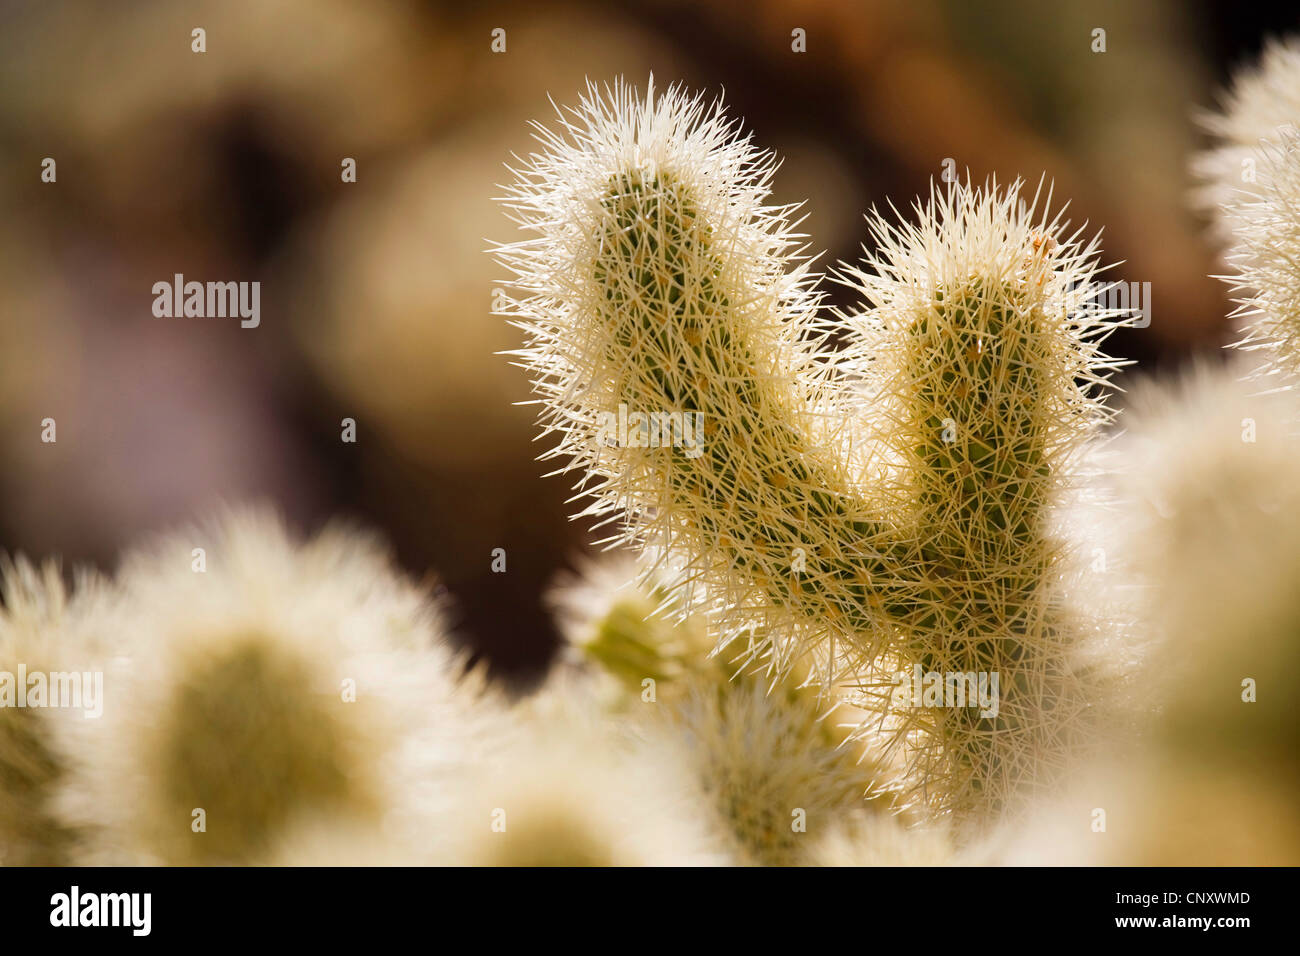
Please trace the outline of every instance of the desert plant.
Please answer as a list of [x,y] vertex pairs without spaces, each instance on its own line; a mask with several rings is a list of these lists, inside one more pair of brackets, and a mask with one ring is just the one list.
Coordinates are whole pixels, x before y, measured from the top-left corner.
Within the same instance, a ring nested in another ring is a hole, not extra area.
[[1300,260],[1296,259],[1300,244],[1300,129],[1293,127],[1277,130],[1275,140],[1259,146],[1254,152],[1264,173],[1254,201],[1235,205],[1225,211],[1225,220],[1235,235],[1228,260],[1237,272],[1224,278],[1231,284],[1240,306],[1234,314],[1246,335],[1233,346],[1252,352],[1259,364],[1252,374],[1267,384],[1283,387],[1294,386],[1300,375]]
[[[623,521],[616,538],[645,549],[710,611],[720,645],[748,632],[762,636],[756,651],[777,674],[799,661],[819,660],[816,679],[826,686],[856,676],[873,733],[884,727],[905,763],[910,800],[977,820],[996,819],[1032,788],[1048,785],[1088,736],[1088,673],[1074,665],[1074,647],[1095,625],[1064,604],[1061,583],[1072,568],[1070,548],[1053,534],[1051,508],[1080,473],[1079,457],[1109,415],[1098,393],[1114,363],[1097,346],[1122,317],[1098,305],[1096,241],[1081,241],[1037,194],[1026,203],[1020,185],[935,189],[911,226],[870,218],[878,250],[863,267],[842,274],[867,297],[868,312],[847,323],[826,320],[788,208],[765,205],[775,164],[714,107],[674,89],[642,98],[623,84],[589,93],[519,170],[504,202],[530,237],[496,250],[513,275],[514,296],[500,310],[530,335],[519,355],[542,399],[544,429],[561,438],[554,450],[591,500],[582,515]],[[999,675],[1002,695],[996,713],[899,703],[894,672]],[[843,352],[827,345],[829,333],[846,327],[854,342]]]
[[107,674],[108,704],[93,733],[83,737],[61,804],[65,818],[88,834],[88,861],[223,864],[266,861],[299,830],[328,821],[337,827],[418,827],[401,835],[414,859],[437,843],[437,828],[424,825],[450,797],[450,784],[471,760],[487,759],[493,743],[485,727],[500,729],[477,673],[466,676],[447,639],[436,605],[394,571],[384,550],[366,534],[334,526],[299,544],[271,514],[246,510],[220,515],[202,526],[172,533],[127,554],[115,581],[110,608],[95,624],[117,648],[117,662]]
[[[1243,380],[1250,365],[1239,356],[1219,367],[1202,367],[1171,382],[1151,381],[1134,386],[1119,449],[1120,527],[1132,567],[1125,572],[1147,624],[1146,645],[1130,665],[1147,707],[1141,738],[1095,762],[1068,797],[1047,806],[1003,847],[1000,862],[1147,865],[1293,865],[1300,857],[1300,830],[1292,810],[1300,780],[1297,752],[1297,707],[1289,686],[1299,664],[1295,638],[1300,621],[1295,581],[1300,569],[1300,483],[1300,445],[1295,436],[1296,404],[1293,392],[1260,393],[1254,380]],[[1099,810],[1107,814],[1100,832],[1091,827]]]
[[1293,39],[1269,42],[1258,61],[1237,72],[1218,112],[1208,113],[1202,121],[1215,138],[1212,147],[1195,158],[1194,167],[1203,182],[1198,196],[1212,215],[1232,273],[1222,277],[1230,284],[1240,306],[1233,315],[1243,336],[1234,346],[1253,353],[1259,361],[1252,374],[1269,386],[1294,386],[1300,367],[1300,276],[1296,252],[1300,247],[1300,42]]
[[[1129,463],[1124,476],[1132,550],[1147,577],[1148,616],[1162,639],[1147,665],[1169,687],[1158,725],[1183,764],[1208,763],[1217,773],[1228,767],[1283,788],[1300,786],[1300,763],[1297,759],[1297,701],[1285,688],[1300,664],[1295,636],[1300,627],[1300,599],[1294,586],[1300,567],[1300,442],[1293,431],[1298,409],[1292,393],[1253,395],[1253,385],[1234,380],[1241,370],[1233,365],[1216,371],[1200,370],[1174,386],[1138,389],[1125,448]],[[1230,586],[1224,581],[1225,569],[1233,571]]]
[[448,830],[447,854],[442,861],[465,865],[512,866],[646,866],[721,865],[729,861],[711,828],[707,808],[698,803],[686,769],[672,751],[657,747],[636,747],[612,734],[598,712],[585,713],[582,704],[560,711],[533,708],[526,701],[513,713],[520,730],[494,761],[478,761],[457,787],[453,805],[441,822]]
[[79,673],[90,667],[103,667],[108,655],[94,636],[105,612],[106,583],[95,575],[81,574],[74,589],[65,584],[60,566],[53,562],[37,566],[23,558],[11,559],[0,559],[0,865],[68,865],[76,860],[84,842],[81,830],[63,818],[59,810],[60,794],[74,769],[78,741],[89,729],[86,714],[102,706],[103,702],[82,699],[79,713],[44,706],[25,706],[30,674],[39,673],[48,682],[43,693],[58,694],[48,683],[51,673]]
[[1192,166],[1200,184],[1195,194],[1196,205],[1212,217],[1216,239],[1229,244],[1237,230],[1237,218],[1246,211],[1269,181],[1269,171],[1260,161],[1259,148],[1277,143],[1279,129],[1300,124],[1300,42],[1295,38],[1269,41],[1256,63],[1249,64],[1234,75],[1231,86],[1221,95],[1219,109],[1203,113],[1200,123],[1214,140],[1211,147],[1194,158]]
[[749,639],[737,639],[712,653],[705,626],[696,614],[673,614],[677,603],[667,586],[636,580],[635,564],[626,554],[584,562],[580,574],[567,576],[554,587],[551,598],[574,656],[590,670],[605,674],[618,692],[602,694],[611,710],[634,723],[633,732],[649,740],[673,764],[686,766],[688,787],[731,859],[749,865],[789,865],[807,862],[823,838],[847,828],[859,816],[888,814],[884,769],[865,745],[845,730],[854,725],[856,712],[843,701],[830,699],[802,679],[808,675],[799,667],[774,679],[747,666]]
[[1123,546],[1150,645],[1132,668],[1152,706],[1139,749],[1113,755],[1090,774],[1079,805],[1055,818],[1080,820],[1089,808],[1108,807],[1113,827],[1102,840],[1078,827],[1031,829],[1014,861],[1043,860],[1045,852],[1075,862],[1186,865],[1293,864],[1300,853],[1300,833],[1291,818],[1297,784],[1295,702],[1286,688],[1296,669],[1297,603],[1294,584],[1300,566],[1296,522],[1300,450],[1295,393],[1300,337],[1300,132],[1300,46],[1293,40],[1269,43],[1259,61],[1238,73],[1219,113],[1205,119],[1216,143],[1193,164],[1205,182],[1199,197],[1212,213],[1234,275],[1224,276],[1237,295],[1239,339],[1229,360],[1218,367],[1200,367],[1172,382],[1148,381],[1133,389],[1118,457]]
[[577,571],[560,574],[546,597],[564,640],[561,666],[574,666],[594,675],[600,686],[595,692],[614,710],[635,707],[637,701],[676,699],[691,680],[706,677],[727,681],[735,672],[725,657],[711,656],[712,643],[703,620],[684,612],[669,586],[652,580],[637,580],[636,562],[629,554],[621,554],[583,559]]

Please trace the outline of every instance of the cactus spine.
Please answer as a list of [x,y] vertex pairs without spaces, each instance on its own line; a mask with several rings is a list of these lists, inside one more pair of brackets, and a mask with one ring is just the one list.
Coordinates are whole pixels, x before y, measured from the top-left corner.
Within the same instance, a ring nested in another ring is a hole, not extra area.
[[[1067,559],[1051,534],[1047,510],[1077,468],[1077,456],[1108,415],[1097,393],[1114,364],[1097,347],[1119,316],[1093,307],[1096,246],[1021,199],[1021,189],[952,187],[918,208],[920,224],[894,227],[872,218],[880,252],[845,279],[860,286],[869,304],[848,351],[834,351],[788,209],[764,205],[775,163],[740,136],[720,111],[675,90],[639,99],[621,84],[603,95],[594,90],[519,172],[505,202],[532,237],[497,250],[515,276],[515,296],[503,311],[531,335],[522,357],[546,406],[542,420],[592,501],[583,514],[624,519],[621,538],[649,549],[711,604],[722,642],[748,630],[765,635],[761,653],[778,670],[811,655],[824,663],[823,682],[858,674],[866,704],[882,712],[908,767],[914,801],[995,818],[1026,785],[1049,779],[1076,743],[1086,706],[1070,654],[1083,625],[1061,606],[1055,586]],[[886,676],[904,670],[1000,673],[1003,699],[997,714],[896,704]],[[620,409],[700,414],[701,442],[610,441],[605,423]]]

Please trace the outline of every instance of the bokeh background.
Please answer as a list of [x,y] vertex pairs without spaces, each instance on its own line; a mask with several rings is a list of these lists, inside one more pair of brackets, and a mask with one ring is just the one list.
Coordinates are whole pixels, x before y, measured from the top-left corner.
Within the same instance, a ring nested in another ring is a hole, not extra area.
[[[1189,202],[1188,157],[1204,143],[1194,117],[1268,36],[1300,28],[1295,5],[1173,0],[1043,3],[1038,0],[641,0],[637,2],[479,3],[313,0],[6,2],[0,13],[0,549],[112,569],[122,549],[147,534],[196,519],[222,502],[272,501],[303,531],[337,516],[380,529],[410,573],[447,589],[460,638],[502,677],[524,684],[542,673],[556,644],[541,592],[593,539],[587,527],[567,520],[571,480],[541,477],[526,376],[496,352],[519,346],[521,335],[489,312],[501,272],[483,250],[514,232],[494,201],[510,153],[530,151],[529,123],[576,99],[586,79],[676,82],[724,95],[760,143],[784,156],[775,199],[807,202],[806,230],[827,264],[857,256],[863,211],[891,199],[903,209],[951,159],[977,179],[1050,176],[1074,221],[1103,226],[1106,259],[1124,261],[1113,277],[1152,284],[1152,325],[1111,340],[1142,371],[1171,369],[1227,340],[1224,268]],[[242,330],[234,319],[154,319],[152,285],[178,273],[192,279],[262,282],[261,327]],[[357,443],[340,441],[342,418],[357,420]],[[57,443],[40,442],[42,419],[57,420]],[[40,182],[43,158],[57,160],[57,183]],[[357,160],[357,183],[340,181],[344,157]],[[507,573],[492,573],[492,549],[507,550]],[[791,52],[793,28],[807,31],[807,53]],[[207,52],[191,52],[193,28],[206,30]],[[1091,52],[1093,29],[1106,29],[1106,53]],[[492,29],[505,29],[506,52],[491,52]]]

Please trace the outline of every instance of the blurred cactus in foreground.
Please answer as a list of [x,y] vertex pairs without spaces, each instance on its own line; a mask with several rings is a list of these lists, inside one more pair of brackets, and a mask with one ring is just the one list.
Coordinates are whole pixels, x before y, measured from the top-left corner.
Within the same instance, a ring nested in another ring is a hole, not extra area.
[[57,801],[59,815],[85,836],[85,859],[113,863],[246,863],[264,860],[284,834],[311,818],[398,828],[430,809],[426,783],[440,784],[444,801],[447,780],[490,750],[491,740],[482,730],[491,717],[475,676],[461,677],[432,605],[393,573],[384,554],[365,536],[334,529],[299,547],[269,515],[243,511],[169,537],[127,556],[110,593],[92,617],[52,616],[41,629],[43,641],[69,659],[86,658],[75,632],[90,629],[112,652],[102,657],[107,699],[102,718],[86,721],[65,739],[74,756]]
[[874,759],[847,736],[839,725],[844,719],[839,707],[829,707],[807,688],[796,688],[788,679],[771,688],[753,679],[697,684],[658,731],[685,755],[702,806],[709,808],[735,860],[746,865],[795,865],[809,862],[814,845],[831,829],[863,815],[887,815],[889,800],[879,792],[884,778]]
[[[1291,687],[1300,674],[1300,597],[1294,585],[1300,574],[1300,444],[1295,433],[1297,411],[1293,392],[1260,395],[1252,382],[1242,380],[1246,364],[1239,361],[1222,368],[1198,370],[1173,383],[1148,383],[1134,392],[1121,445],[1121,515],[1152,644],[1134,674],[1148,701],[1149,717],[1137,747],[1108,754],[1064,804],[1044,810],[1002,862],[1189,866],[1296,865],[1300,860],[1300,827],[1294,809],[1300,790],[1300,707]],[[1105,830],[1093,833],[1086,825],[1099,810],[1105,812]]]
[[942,825],[925,828],[907,828],[899,819],[887,816],[872,815],[858,817],[839,826],[817,841],[810,856],[811,865],[839,867],[891,866],[898,867],[923,866],[927,867],[973,865],[987,862],[985,851],[981,848],[959,850],[951,832]]
[[[1137,397],[1130,447],[1133,550],[1152,579],[1150,618],[1159,628],[1161,641],[1149,664],[1152,690],[1162,690],[1165,704],[1155,731],[1166,773],[1181,781],[1182,800],[1157,799],[1164,825],[1148,827],[1147,845],[1161,843],[1161,863],[1300,863],[1300,827],[1291,827],[1289,843],[1275,827],[1293,815],[1300,788],[1300,699],[1291,691],[1300,673],[1300,592],[1300,444],[1294,431],[1297,409],[1292,395],[1250,395],[1251,387],[1231,381],[1232,372],[1195,375],[1179,388]],[[1197,851],[1178,843],[1176,828],[1189,835],[1215,817],[1240,833],[1235,854],[1227,840]],[[1205,800],[1223,780],[1219,801]]]
[[[605,94],[593,90],[521,169],[504,202],[531,237],[497,251],[514,276],[515,297],[501,310],[531,336],[521,356],[545,405],[543,422],[592,501],[582,514],[624,522],[618,538],[648,550],[711,613],[720,647],[744,634],[759,635],[756,652],[777,676],[809,660],[824,687],[856,677],[871,724],[892,728],[887,748],[905,753],[907,799],[978,820],[995,820],[1032,789],[1049,786],[1089,735],[1086,675],[1073,663],[1077,643],[1094,625],[1063,606],[1059,583],[1070,567],[1068,545],[1053,538],[1050,510],[1079,472],[1079,457],[1108,415],[1098,391],[1114,364],[1097,345],[1121,318],[1098,304],[1096,249],[1014,184],[1006,190],[955,185],[918,206],[919,224],[893,226],[873,216],[877,255],[847,275],[869,302],[849,350],[833,351],[787,209],[764,205],[775,162],[740,136],[720,110],[675,90],[641,99],[619,84]],[[914,668],[1001,681],[997,708],[900,705],[888,682]]]
[[[98,578],[83,576],[74,592],[65,586],[59,566],[51,562],[38,568],[22,558],[15,561],[5,559],[0,571],[0,671],[4,674],[0,694],[0,865],[68,865],[76,860],[82,848],[81,833],[58,813],[59,796],[74,766],[69,739],[80,716],[62,710],[19,705],[17,682],[27,673],[69,672],[80,669],[89,661],[105,661],[86,625],[100,611],[104,585]],[[53,639],[56,632],[66,639]]]
[[672,866],[725,864],[728,858],[718,849],[708,818],[692,800],[682,766],[664,752],[620,746],[607,727],[572,719],[572,715],[519,712],[515,715],[523,726],[498,762],[480,762],[457,790],[458,801],[445,819],[449,824],[449,861],[467,865],[508,866]]

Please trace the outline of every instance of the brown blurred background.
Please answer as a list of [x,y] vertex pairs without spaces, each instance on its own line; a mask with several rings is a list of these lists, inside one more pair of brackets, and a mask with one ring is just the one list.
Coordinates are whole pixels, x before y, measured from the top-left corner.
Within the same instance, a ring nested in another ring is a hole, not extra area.
[[[1300,28],[1300,14],[1218,0],[1133,2],[737,0],[472,4],[321,0],[0,3],[0,549],[113,567],[120,549],[146,533],[200,516],[219,501],[271,500],[304,530],[339,515],[382,529],[414,576],[441,579],[453,598],[459,634],[504,676],[527,680],[545,668],[555,640],[538,595],[593,537],[566,517],[570,480],[541,477],[525,375],[494,352],[518,346],[521,336],[489,312],[498,269],[483,250],[513,232],[493,200],[510,153],[530,150],[528,123],[577,98],[585,79],[682,82],[725,97],[762,145],[783,155],[776,200],[808,199],[806,229],[826,264],[857,256],[863,211],[890,198],[904,208],[951,159],[977,179],[1050,176],[1075,221],[1105,226],[1105,258],[1125,261],[1114,277],[1152,283],[1153,324],[1113,338],[1113,350],[1148,368],[1173,366],[1224,341],[1229,305],[1204,225],[1187,207],[1189,154],[1203,143],[1192,118],[1268,35]],[[152,285],[178,272],[190,279],[262,282],[261,327],[241,330],[237,319],[154,319]],[[340,441],[342,417],[357,419],[357,443]],[[491,549],[507,549],[507,573],[491,573]],[[57,420],[57,444],[40,442],[42,419]],[[357,183],[340,181],[343,158],[357,160]],[[57,160],[57,182],[40,181],[43,158]],[[806,30],[807,53],[792,53],[792,29]],[[191,52],[193,28],[206,30],[206,53]],[[506,52],[492,53],[492,29],[506,30]],[[1106,30],[1106,53],[1092,52],[1094,28]]]

